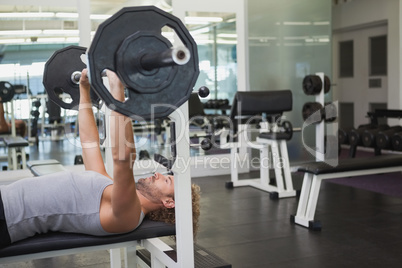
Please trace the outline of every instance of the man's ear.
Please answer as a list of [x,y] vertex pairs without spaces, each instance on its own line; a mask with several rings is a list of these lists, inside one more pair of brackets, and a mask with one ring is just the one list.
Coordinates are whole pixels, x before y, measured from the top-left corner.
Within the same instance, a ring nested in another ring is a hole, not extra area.
[[174,208],[175,206],[175,201],[173,199],[169,198],[165,200],[164,199],[163,203],[166,208]]

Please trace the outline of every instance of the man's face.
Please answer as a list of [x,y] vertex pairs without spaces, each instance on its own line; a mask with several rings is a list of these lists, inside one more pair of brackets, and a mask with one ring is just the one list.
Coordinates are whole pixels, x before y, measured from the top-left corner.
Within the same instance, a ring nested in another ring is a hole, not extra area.
[[174,207],[174,177],[170,175],[164,175],[160,173],[155,173],[153,176],[139,179],[136,185],[138,191],[145,197],[154,203],[158,204],[162,203],[167,207]]

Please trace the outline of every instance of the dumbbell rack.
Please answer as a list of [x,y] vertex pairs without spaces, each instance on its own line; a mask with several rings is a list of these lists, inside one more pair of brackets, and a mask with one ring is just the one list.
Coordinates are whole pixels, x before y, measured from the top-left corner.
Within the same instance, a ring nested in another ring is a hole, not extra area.
[[[316,161],[327,161],[325,151],[325,136],[326,132],[325,125],[325,119],[322,113],[326,114],[325,99],[325,73],[319,72],[314,74],[319,77],[322,81],[322,85],[321,89],[318,94],[311,94],[315,96],[315,102],[320,104],[323,108],[315,112],[308,117],[305,121],[303,125],[303,129],[311,124],[315,124],[315,148],[311,148],[305,144],[304,145],[308,152],[315,156]],[[302,140],[305,141],[303,136],[304,132],[302,129]]]
[[[321,119],[321,122],[316,125],[316,161],[324,161],[325,159],[325,138],[324,140],[325,134],[325,121]],[[325,107],[325,103],[324,96],[325,98],[324,87],[324,77],[325,77],[324,73],[316,73],[320,78],[322,82],[322,89],[319,94],[315,96],[316,102],[318,102],[323,106],[321,107]]]

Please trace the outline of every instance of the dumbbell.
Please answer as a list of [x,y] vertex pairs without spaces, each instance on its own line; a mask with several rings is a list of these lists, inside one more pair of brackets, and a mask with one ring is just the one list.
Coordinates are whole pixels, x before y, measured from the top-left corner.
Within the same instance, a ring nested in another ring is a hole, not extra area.
[[349,144],[349,139],[348,134],[352,128],[350,127],[348,128],[339,128],[338,131],[338,140],[339,144]]
[[190,144],[190,147],[195,148],[200,148],[205,151],[207,151],[211,149],[213,145],[211,139],[209,138],[205,138],[198,144]]
[[402,127],[400,126],[395,126],[383,131],[379,131],[376,136],[376,146],[380,149],[392,149],[392,135],[394,134],[402,131]]
[[379,126],[373,129],[365,129],[362,135],[362,142],[363,146],[368,147],[372,147],[372,148],[376,147],[376,136],[378,132],[389,129],[389,126],[387,125],[379,125]]
[[365,129],[372,129],[376,127],[376,125],[368,124],[366,125],[360,125],[357,129],[353,128],[350,130],[348,134],[350,147],[349,156],[353,158],[355,157],[356,153],[357,146],[361,146],[362,144],[362,135]]
[[355,146],[362,145],[362,135],[366,129],[372,129],[376,128],[376,125],[369,124],[367,125],[362,125],[357,128],[358,129],[353,128],[350,130],[348,134],[349,140],[350,145]]
[[396,151],[402,151],[402,132],[398,132],[394,134],[393,133],[391,140],[392,145],[392,149]]

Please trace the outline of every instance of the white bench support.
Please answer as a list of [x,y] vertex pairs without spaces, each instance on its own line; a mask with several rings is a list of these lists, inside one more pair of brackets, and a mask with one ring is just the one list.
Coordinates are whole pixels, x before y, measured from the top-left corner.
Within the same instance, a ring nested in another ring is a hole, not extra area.
[[[231,163],[234,163],[231,169],[231,181],[226,184],[228,188],[235,187],[250,186],[270,193],[270,198],[275,199],[296,196],[296,192],[294,189],[291,174],[286,140],[277,140],[261,138],[257,137],[256,144],[248,142],[247,146],[260,151],[260,177],[251,179],[239,179],[238,171],[238,167],[244,165],[248,158],[243,158],[239,148],[243,142],[233,143],[231,145]],[[270,184],[270,175],[269,173],[271,166],[275,172],[276,185]]]
[[295,223],[313,230],[321,230],[321,223],[318,221],[314,221],[315,214],[318,200],[320,188],[322,180],[329,179],[349,177],[368,175],[387,173],[402,171],[402,161],[401,166],[387,167],[383,168],[367,169],[362,169],[350,171],[331,173],[322,174],[316,175],[312,173],[305,172],[299,201],[296,216],[291,216],[291,220]]

